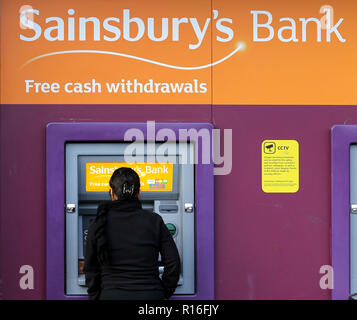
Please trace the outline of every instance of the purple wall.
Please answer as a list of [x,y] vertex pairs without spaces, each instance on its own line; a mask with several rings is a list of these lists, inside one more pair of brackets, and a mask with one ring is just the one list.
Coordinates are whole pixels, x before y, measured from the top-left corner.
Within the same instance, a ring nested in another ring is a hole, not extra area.
[[[85,106],[54,105],[50,106],[14,105],[1,107],[1,172],[0,194],[1,230],[1,253],[4,299],[44,299],[45,292],[45,127],[48,122],[62,121],[167,121],[212,122],[217,129],[233,128],[233,169],[231,175],[215,177],[215,259],[216,299],[328,299],[332,296],[328,290],[321,290],[319,286],[319,270],[322,265],[331,263],[330,254],[330,221],[331,215],[330,194],[330,128],[336,124],[357,124],[357,106],[331,107],[212,106],[97,106],[93,105]],[[261,142],[266,139],[297,139],[300,145],[300,191],[295,194],[266,194],[261,191]],[[19,277],[19,267],[25,264],[33,265],[35,272],[35,290],[21,290],[18,285]]]

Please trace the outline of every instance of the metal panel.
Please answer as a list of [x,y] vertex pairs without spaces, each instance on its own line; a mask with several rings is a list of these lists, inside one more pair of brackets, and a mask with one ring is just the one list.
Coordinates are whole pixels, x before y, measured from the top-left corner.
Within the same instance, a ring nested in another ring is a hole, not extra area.
[[[83,258],[83,227],[84,219],[83,212],[89,209],[88,201],[92,202],[96,200],[97,203],[103,199],[104,193],[96,192],[86,196],[84,185],[85,180],[83,167],[87,161],[104,162],[123,162],[123,154],[128,143],[67,143],[66,148],[66,204],[72,204],[78,209],[73,212],[66,214],[66,295],[85,295],[84,276],[78,274],[79,267],[78,260]],[[175,164],[174,169],[174,187],[170,197],[168,192],[142,192],[143,198],[154,202],[154,210],[163,217],[165,223],[173,223],[177,229],[174,239],[178,248],[181,257],[182,271],[178,287],[174,294],[195,294],[195,263],[194,258],[195,238],[194,234],[195,211],[184,211],[186,203],[194,204],[194,164]],[[167,155],[170,160],[180,163],[179,159],[181,150],[176,142],[176,153]],[[177,213],[166,212],[160,209],[172,205],[172,198],[177,200],[174,205],[179,209]],[[193,143],[191,143],[187,152],[189,155],[194,153]]]

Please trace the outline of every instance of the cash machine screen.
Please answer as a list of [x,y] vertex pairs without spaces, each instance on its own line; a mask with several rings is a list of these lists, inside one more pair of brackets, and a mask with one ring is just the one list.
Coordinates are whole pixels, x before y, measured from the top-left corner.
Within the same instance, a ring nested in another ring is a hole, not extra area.
[[173,185],[173,163],[133,163],[133,164],[117,162],[86,162],[86,192],[94,192],[109,191],[109,181],[111,176],[115,170],[121,167],[128,167],[134,169],[139,176],[141,184],[140,189],[142,191],[152,191],[156,192],[165,191],[172,191]]

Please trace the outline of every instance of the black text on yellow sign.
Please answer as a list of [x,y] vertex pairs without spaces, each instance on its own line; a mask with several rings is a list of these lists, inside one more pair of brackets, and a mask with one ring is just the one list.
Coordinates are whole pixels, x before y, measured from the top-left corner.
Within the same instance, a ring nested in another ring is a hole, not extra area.
[[295,140],[264,140],[261,145],[262,161],[262,190],[266,193],[296,193],[299,189],[299,143]]

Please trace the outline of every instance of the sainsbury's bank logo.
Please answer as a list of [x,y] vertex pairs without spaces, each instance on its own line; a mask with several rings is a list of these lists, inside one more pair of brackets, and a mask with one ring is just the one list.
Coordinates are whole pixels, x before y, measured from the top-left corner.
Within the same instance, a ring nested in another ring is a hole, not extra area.
[[[234,37],[234,31],[232,27],[233,20],[229,18],[220,18],[218,10],[212,10],[212,16],[206,18],[202,26],[196,17],[181,17],[165,18],[149,17],[145,19],[132,14],[130,9],[123,9],[120,16],[113,16],[104,18],[92,17],[76,17],[76,13],[74,9],[68,9],[66,18],[56,17],[47,17],[45,20],[46,24],[44,27],[35,21],[35,16],[40,16],[40,11],[29,6],[23,6],[20,12],[20,27],[23,29],[32,29],[34,32],[31,36],[20,34],[20,40],[32,42],[42,37],[48,41],[85,41],[88,39],[87,32],[90,23],[92,30],[92,40],[97,41],[102,41],[113,42],[121,40],[132,42],[140,41],[145,36],[150,40],[154,42],[161,42],[166,40],[170,40],[176,42],[180,41],[181,30],[185,24],[191,27],[197,39],[193,39],[188,45],[189,50],[199,49],[205,37],[210,37],[208,30],[210,23],[220,34],[216,36],[216,41],[221,42],[230,42]],[[48,26],[46,25],[54,21],[56,25]],[[77,26],[79,30],[77,35],[75,31]]]
[[[66,18],[55,16],[45,18],[45,25],[41,25],[36,19],[41,14],[40,10],[28,6],[24,6],[20,8],[19,21],[20,29],[30,29],[31,32],[27,31],[20,34],[20,40],[27,42],[33,42],[40,39],[44,39],[50,42],[65,41],[85,41],[89,40],[95,41],[116,42],[121,41],[134,42],[138,42],[143,39],[147,39],[155,43],[166,41],[170,41],[177,42],[182,41],[182,29],[189,27],[194,34],[194,38],[187,42],[187,48],[190,50],[196,50],[200,48],[205,38],[210,37],[212,33],[208,32],[210,26],[218,31],[215,40],[219,42],[230,42],[234,40],[233,20],[225,17],[219,17],[219,10],[212,10],[211,17],[207,17],[203,22],[195,17],[174,17],[170,18],[164,17],[160,18],[156,17],[152,17],[144,18],[134,15],[130,9],[123,9],[119,16],[113,16],[102,18],[94,17],[84,17],[78,16],[74,9],[67,9]],[[61,54],[88,53],[102,54],[119,56],[141,61],[169,68],[183,70],[198,70],[213,66],[226,60],[244,47],[243,43],[239,43],[235,49],[224,57],[214,62],[197,66],[184,66],[172,65],[122,52],[98,50],[72,50],[53,52],[38,56],[28,61],[27,64],[49,56]],[[88,35],[90,33],[90,39]]]
[[[193,16],[161,17],[143,17],[138,15],[131,9],[126,8],[111,16],[103,17],[90,16],[85,18],[78,12],[72,8],[67,9],[58,16],[43,17],[39,9],[26,5],[20,8],[19,15],[19,23],[21,30],[19,37],[21,41],[31,43],[41,39],[50,43],[59,42],[84,42],[88,41],[113,43],[118,44],[128,42],[133,43],[148,40],[154,43],[169,41],[173,43],[182,42],[192,52],[200,48],[206,39],[222,43],[230,43],[230,53],[213,61],[208,61],[200,65],[188,66],[169,64],[165,62],[131,54],[117,49],[108,51],[91,49],[48,52],[28,60],[23,66],[46,57],[63,54],[76,54],[87,53],[118,56],[141,61],[167,68],[182,70],[197,70],[211,67],[223,62],[245,48],[246,44],[237,39],[238,22],[229,17],[222,16],[217,9],[212,10],[210,16],[199,19]],[[341,33],[340,29],[344,18],[337,19],[335,24],[334,8],[325,5],[317,10],[320,16],[295,18],[289,17],[277,17],[267,10],[249,10],[252,20],[252,42],[263,43],[275,40],[286,44],[300,42],[305,43],[310,41],[328,43],[334,41],[343,43],[347,41]],[[187,37],[188,30],[192,36]]]

